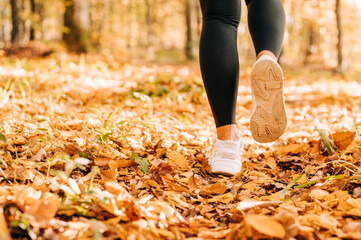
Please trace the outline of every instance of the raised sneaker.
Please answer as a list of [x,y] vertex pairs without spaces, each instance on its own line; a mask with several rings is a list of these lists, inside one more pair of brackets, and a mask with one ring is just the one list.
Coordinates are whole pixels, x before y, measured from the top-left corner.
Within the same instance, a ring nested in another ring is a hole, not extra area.
[[278,63],[269,56],[263,55],[257,60],[252,69],[251,76],[251,84],[253,103],[252,115],[250,121],[250,128],[253,138],[258,142],[262,143],[271,142],[279,138],[285,131],[287,124],[287,117],[285,107],[283,91],[283,73],[281,68]]

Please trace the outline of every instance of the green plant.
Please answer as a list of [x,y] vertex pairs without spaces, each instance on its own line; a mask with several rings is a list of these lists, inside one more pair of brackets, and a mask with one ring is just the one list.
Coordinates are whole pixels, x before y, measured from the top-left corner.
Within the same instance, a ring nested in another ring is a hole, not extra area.
[[133,160],[133,158],[138,165],[139,165],[141,170],[146,174],[148,173],[149,164],[149,160],[145,158],[140,157],[137,153],[133,152],[132,153],[130,159]]

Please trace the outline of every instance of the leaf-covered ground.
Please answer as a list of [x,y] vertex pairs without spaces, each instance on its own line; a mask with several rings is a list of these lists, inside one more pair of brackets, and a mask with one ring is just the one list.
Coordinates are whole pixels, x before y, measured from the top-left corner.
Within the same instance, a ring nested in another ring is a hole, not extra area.
[[0,239],[260,239],[280,238],[285,239],[361,239],[361,152],[358,147],[361,142],[357,129],[361,118],[361,84],[350,80],[345,81],[325,73],[286,73],[285,91],[289,123],[286,133],[272,144],[257,144],[248,131],[252,104],[248,79],[250,69],[241,70],[237,115],[237,123],[244,135],[245,147],[242,172],[234,177],[212,176],[206,161],[212,150],[211,140],[215,133],[213,122],[197,66],[170,66],[118,64],[111,59],[100,59],[55,54],[47,59],[32,59],[1,58],[0,79]]

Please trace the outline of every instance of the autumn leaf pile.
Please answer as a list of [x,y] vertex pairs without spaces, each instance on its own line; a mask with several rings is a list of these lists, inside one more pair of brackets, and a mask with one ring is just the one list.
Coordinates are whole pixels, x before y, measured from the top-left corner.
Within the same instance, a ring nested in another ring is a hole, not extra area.
[[206,161],[212,151],[212,138],[216,132],[197,66],[171,66],[119,64],[111,60],[55,54],[46,59],[33,59],[1,58],[0,74],[0,239],[263,239],[277,238],[282,239],[361,239],[361,174],[358,123],[361,119],[361,85],[351,79],[342,80],[335,76],[324,78],[325,74],[301,73],[286,73],[285,91],[289,122],[288,130],[279,140],[269,144],[257,144],[248,132],[252,103],[248,78],[250,69],[241,70],[237,115],[237,123],[244,135],[245,147],[242,172],[233,177],[213,176]]

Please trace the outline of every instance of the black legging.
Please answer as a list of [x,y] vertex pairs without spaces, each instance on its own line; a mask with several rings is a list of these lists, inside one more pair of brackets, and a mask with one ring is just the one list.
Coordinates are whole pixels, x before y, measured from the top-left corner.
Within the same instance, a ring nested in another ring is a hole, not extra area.
[[[215,121],[217,127],[223,126],[235,123],[235,117],[239,75],[239,64],[237,46],[237,28],[239,24],[241,12],[241,0],[200,0],[203,17],[203,21],[202,32],[200,42],[200,63],[203,80]],[[285,15],[281,0],[246,0],[248,8],[248,23],[256,53],[257,54],[264,50],[271,51],[277,58],[280,53],[284,34],[285,24]]]

